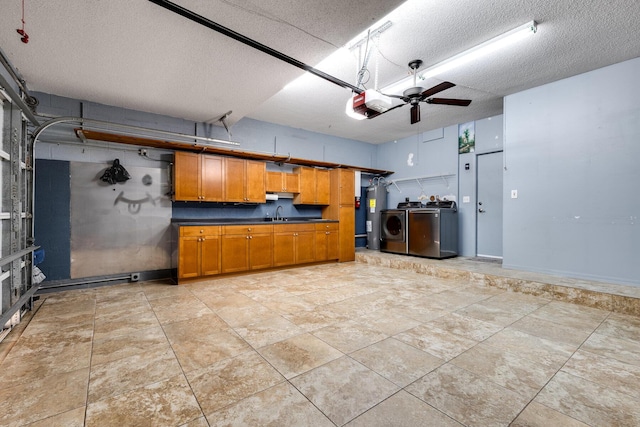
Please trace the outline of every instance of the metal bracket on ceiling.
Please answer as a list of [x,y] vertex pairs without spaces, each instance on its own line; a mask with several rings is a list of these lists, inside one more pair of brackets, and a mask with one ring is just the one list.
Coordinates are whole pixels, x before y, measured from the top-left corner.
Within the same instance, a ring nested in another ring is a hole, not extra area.
[[232,134],[228,125],[226,121],[228,117],[232,114],[232,110],[229,110],[229,111],[217,119],[216,122],[221,122],[228,134],[229,138],[233,137],[232,136]]

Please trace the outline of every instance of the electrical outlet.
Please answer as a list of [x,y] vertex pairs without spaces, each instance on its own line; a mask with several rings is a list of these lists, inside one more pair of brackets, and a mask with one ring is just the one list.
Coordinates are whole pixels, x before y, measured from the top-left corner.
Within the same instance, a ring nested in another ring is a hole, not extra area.
[[145,149],[139,149],[139,155],[146,157],[147,155],[147,150]]
[[513,199],[517,199],[518,197],[518,193],[517,189],[513,189],[515,190],[511,190],[511,198]]

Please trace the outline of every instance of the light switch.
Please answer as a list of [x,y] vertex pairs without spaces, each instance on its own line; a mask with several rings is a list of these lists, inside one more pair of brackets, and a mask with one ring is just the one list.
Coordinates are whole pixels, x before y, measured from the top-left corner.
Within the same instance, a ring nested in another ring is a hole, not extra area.
[[517,199],[518,197],[518,193],[517,189],[513,189],[515,190],[511,190],[511,198],[513,199]]
[[463,203],[470,203],[470,196],[463,196]]

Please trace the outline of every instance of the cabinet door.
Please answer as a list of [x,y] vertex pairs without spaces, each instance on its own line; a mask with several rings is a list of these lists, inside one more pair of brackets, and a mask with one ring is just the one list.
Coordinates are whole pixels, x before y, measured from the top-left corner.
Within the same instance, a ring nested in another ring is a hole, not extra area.
[[355,188],[355,176],[354,171],[345,169],[339,169],[339,204],[342,206],[354,206]]
[[200,258],[201,266],[200,268],[202,276],[220,274],[220,238],[217,236],[203,236],[200,242]]
[[316,169],[316,193],[315,204],[324,205],[330,205],[330,170]]
[[266,163],[258,161],[245,161],[245,197],[247,201],[258,203],[266,203],[265,173],[266,171]]
[[223,235],[221,238],[221,269],[222,273],[239,272],[249,270],[249,263],[248,252],[249,242],[248,235]]
[[296,174],[288,173],[283,173],[283,179],[284,187],[286,192],[295,193],[299,193],[300,181],[300,176]]
[[295,239],[294,232],[275,232],[273,242],[274,247],[273,262],[273,266],[280,266],[293,265],[295,262]]
[[197,201],[201,200],[200,185],[200,155],[186,152],[176,152],[174,156],[174,200],[179,201]]
[[179,263],[178,270],[179,278],[189,278],[198,277],[200,274],[200,256],[199,252],[200,248],[200,243],[199,241],[200,237],[196,236],[191,236],[187,237],[179,237]]
[[296,262],[297,264],[314,262],[316,258],[315,249],[315,231],[305,231],[303,232],[297,232],[296,241]]
[[294,168],[294,173],[299,174],[299,193],[294,196],[294,204],[314,204],[315,202],[316,187],[315,180],[315,173],[313,168],[304,167]]
[[340,262],[351,261],[355,260],[355,209],[352,207],[343,207],[339,209],[339,217],[340,231],[339,235],[340,243],[340,256],[339,258]]
[[[339,243],[340,245],[339,238],[339,231],[329,231],[327,235],[326,234],[327,239],[326,243],[327,247],[326,258],[328,260],[337,260],[340,258]],[[355,253],[355,246],[354,248],[354,255]],[[355,231],[354,234],[355,237]]]
[[241,159],[225,158],[224,161],[224,175],[225,179],[224,192],[224,201],[233,202],[245,202],[244,181],[244,175],[245,161]]
[[215,156],[201,155],[201,192],[202,200],[209,201],[223,201],[223,158]]
[[261,269],[273,267],[273,234],[254,234],[249,236],[250,247],[249,250],[249,265],[250,269]]
[[324,261],[328,259],[327,245],[328,243],[327,235],[328,231],[316,231],[315,243],[316,259],[318,261]]
[[283,173],[271,171],[267,171],[265,176],[266,186],[266,192],[280,192],[284,191],[283,178]]

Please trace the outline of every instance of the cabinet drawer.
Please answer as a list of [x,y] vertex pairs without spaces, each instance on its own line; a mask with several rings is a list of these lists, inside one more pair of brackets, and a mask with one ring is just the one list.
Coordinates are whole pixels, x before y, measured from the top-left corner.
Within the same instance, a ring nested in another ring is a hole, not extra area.
[[180,236],[186,237],[191,236],[205,236],[203,235],[212,236],[218,236],[220,233],[220,226],[180,226]]
[[315,229],[315,224],[311,223],[307,223],[303,224],[298,223],[296,224],[278,224],[274,225],[274,232],[278,233],[285,232],[293,232],[314,231]]
[[222,226],[222,234],[225,235],[248,234],[273,233],[273,225],[269,224],[269,225],[262,224],[256,225],[250,224],[252,225],[244,225]]
[[338,231],[339,229],[339,224],[336,222],[332,222],[330,223],[316,223],[315,226],[315,230],[318,231]]

